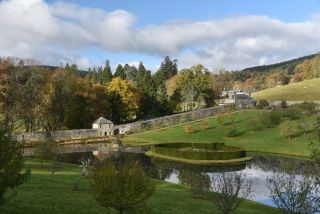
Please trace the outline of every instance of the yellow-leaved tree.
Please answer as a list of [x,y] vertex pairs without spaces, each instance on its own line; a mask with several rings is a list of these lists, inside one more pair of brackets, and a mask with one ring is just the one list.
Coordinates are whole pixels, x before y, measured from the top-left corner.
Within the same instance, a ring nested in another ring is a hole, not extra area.
[[110,93],[112,97],[111,101],[112,105],[112,116],[113,122],[122,122],[137,119],[140,115],[140,111],[142,94],[141,90],[134,87],[129,81],[121,79],[120,77],[115,77],[107,86],[107,88]]

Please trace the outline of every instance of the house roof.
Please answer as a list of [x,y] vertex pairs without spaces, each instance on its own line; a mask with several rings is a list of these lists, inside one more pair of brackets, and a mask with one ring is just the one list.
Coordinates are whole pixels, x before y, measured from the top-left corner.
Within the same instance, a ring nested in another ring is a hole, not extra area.
[[108,124],[113,124],[113,122],[109,120],[105,119],[107,118],[101,117],[99,118],[92,123],[95,124],[99,124],[97,125]]
[[235,96],[236,99],[253,99],[251,97],[245,94],[239,93],[238,92]]

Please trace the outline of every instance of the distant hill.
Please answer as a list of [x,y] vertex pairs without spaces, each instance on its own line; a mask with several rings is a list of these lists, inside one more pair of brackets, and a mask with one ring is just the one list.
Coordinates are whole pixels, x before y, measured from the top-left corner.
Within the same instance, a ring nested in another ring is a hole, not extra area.
[[257,100],[264,99],[271,101],[279,100],[279,101],[283,100],[292,101],[320,101],[320,78],[315,78],[317,79],[308,80],[283,86],[279,86],[260,91],[252,94],[252,97]]
[[302,63],[306,60],[308,59],[312,59],[318,55],[320,54],[313,54],[311,55],[305,56],[290,60],[273,64],[267,65],[257,66],[244,69],[241,71],[239,72],[266,72],[280,68],[285,69],[291,66],[295,66]]

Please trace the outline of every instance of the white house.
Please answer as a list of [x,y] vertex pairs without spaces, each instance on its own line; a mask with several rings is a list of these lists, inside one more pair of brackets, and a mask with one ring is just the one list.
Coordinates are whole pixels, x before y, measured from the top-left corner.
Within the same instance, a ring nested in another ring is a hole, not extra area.
[[105,119],[107,118],[101,117],[95,121],[93,122],[92,127],[94,129],[99,129],[100,133],[100,136],[108,136],[112,135],[113,129],[114,129],[114,125],[112,121]]

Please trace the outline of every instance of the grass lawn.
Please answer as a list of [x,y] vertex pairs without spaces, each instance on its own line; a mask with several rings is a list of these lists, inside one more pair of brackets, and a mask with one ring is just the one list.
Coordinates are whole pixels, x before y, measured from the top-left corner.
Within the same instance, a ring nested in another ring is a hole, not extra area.
[[302,82],[289,84],[290,85],[280,86],[260,91],[252,94],[252,97],[257,100],[264,99],[271,101],[277,100],[279,101],[283,100],[292,101],[320,101],[320,78],[316,78],[318,79],[306,80]]
[[129,145],[140,144],[154,144],[159,143],[182,142],[190,142],[197,143],[223,142],[227,145],[244,147],[248,152],[260,152],[294,156],[307,157],[309,156],[308,140],[311,136],[311,134],[303,135],[293,138],[289,142],[289,139],[281,136],[279,128],[267,128],[260,131],[250,132],[245,126],[246,119],[257,116],[257,111],[251,110],[235,113],[235,120],[234,124],[239,128],[241,135],[236,137],[225,137],[226,130],[230,125],[230,116],[224,116],[224,125],[218,124],[215,117],[208,120],[209,124],[209,128],[204,131],[201,127],[201,121],[191,123],[194,130],[194,134],[185,134],[184,125],[180,125],[176,126],[134,134],[128,136],[123,139],[124,143]]
[[[38,160],[28,159],[25,166],[32,169],[32,175],[30,181],[19,187],[18,192],[18,196],[14,198],[0,210],[0,213],[21,214],[44,214],[68,214],[75,213],[84,214],[93,213],[95,214],[116,213],[111,210],[100,207],[93,198],[90,193],[90,181],[84,180],[77,191],[72,190],[73,184],[77,179],[79,175],[79,167],[71,164],[63,164],[63,168],[54,175],[51,175],[49,163],[45,163],[44,167],[41,167]],[[186,186],[167,183],[162,181],[154,180],[156,187],[156,191],[148,203],[152,209],[152,213],[177,214],[219,213],[212,203],[206,200],[192,197],[190,189]],[[250,201],[245,201],[235,213],[243,214],[258,213],[281,213],[277,209]]]

